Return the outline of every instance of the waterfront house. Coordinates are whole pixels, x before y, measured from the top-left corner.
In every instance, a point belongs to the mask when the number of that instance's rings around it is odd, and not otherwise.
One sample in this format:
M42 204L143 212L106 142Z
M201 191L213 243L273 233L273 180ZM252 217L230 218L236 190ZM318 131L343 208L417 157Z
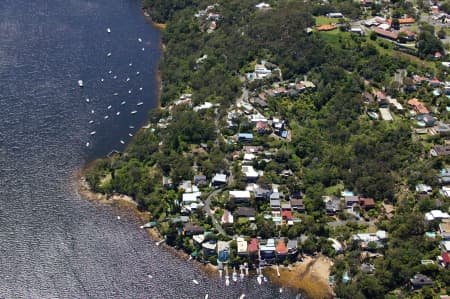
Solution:
M410 279L410 282L413 289L418 289L423 287L424 286L429 286L433 285L433 280L427 276L419 273L419 274L414 275L414 277Z
M237 254L240 255L247 255L248 253L248 249L247 242L243 237L239 237L236 239L237 245Z
M385 241L386 242L388 236L386 231L380 230L375 233L362 233L354 235L353 234L352 240L357 242L360 244L361 248L368 248L369 243L377 244L375 245L379 248L385 247L384 246Z
M284 240L285 239L279 239L277 242L276 246L276 250L275 251L277 256L280 261L284 259L287 255L288 253L288 249Z
M192 223L186 223L183 229L184 235L189 236L197 235L199 234L203 234L204 230L203 227L196 225L195 225Z
M276 249L275 244L275 240L273 239L268 239L266 243L266 244L260 246L260 253L261 259L271 259L275 258L275 251Z
M289 239L287 243L288 254L291 256L293 256L297 254L298 252L297 248L298 242L297 240Z
M203 252L205 256L210 256L214 255L216 250L217 244L215 241L211 240L210 241L204 242L202 245Z
M444 253L441 255L442 265L445 268L449 268L450 264L450 257L449 253Z
M229 261L230 257L230 247L229 243L231 242L222 241L218 241L217 244L218 263L226 263Z

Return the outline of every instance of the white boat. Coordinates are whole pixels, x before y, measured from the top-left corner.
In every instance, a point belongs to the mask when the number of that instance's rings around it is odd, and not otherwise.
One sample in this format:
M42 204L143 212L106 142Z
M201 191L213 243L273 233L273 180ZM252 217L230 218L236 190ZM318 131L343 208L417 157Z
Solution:
M133 64L131 63L129 63L130 68Z
M229 277L229 275L226 275L225 278L225 282L226 286L229 286L230 282Z
M112 70L109 70L108 73L111 74L112 74Z
M232 280L235 282L237 282L238 278L238 277L235 267L233 270L232 276Z
M144 89L141 87L138 89L141 91Z
M131 111L131 114L136 114L137 112L138 111L135 110Z
M91 114L94 114L96 112L93 110L91 110Z
M129 127L130 129L134 129L135 127L131 125Z
M101 78L101 82L104 82L104 78Z
M90 101L90 99L88 98L86 98L86 102L89 103Z
M124 105L126 102L127 101L123 101L122 100L121 105Z
M258 275L257 280L258 284L261 285L262 284L262 280L261 275Z
M131 137L134 135L131 133L127 134Z
M142 51L146 50L144 49L146 48L142 48Z
M130 81L130 78L128 76L126 79L126 82Z
M78 86L80 87L84 87L84 83L83 80L78 80Z
M110 52L108 54L107 52L107 57L109 57L113 54Z
M112 108L112 105L109 105L107 108L108 110Z
M89 147L90 145L90 143L88 141L86 144L86 147Z
M120 95L116 92L112 94L115 96L117 96Z
M120 140L121 145L122 144L124 144L126 143L122 140Z
M143 105L143 102L139 102L138 101L137 106L139 106Z
M111 29L109 27L105 30L109 33L111 33Z
M147 278L152 278L154 277L150 274L146 275L149 277Z
M119 216L117 216L117 219L120 220L122 218Z
M95 135L96 133L96 131L92 131L91 133L90 131L90 135Z
M193 283L195 283L197 285L200 283L198 281L194 279L193 281L192 279Z
M205 299L208 299L209 297L209 295L207 294L205 294Z
M138 42L141 43L142 43L142 39L140 38L138 38Z
M282 287L281 289L280 287L279 292L282 293L283 291Z
M94 122L94 120L90 120L89 123L89 124L93 124Z
M114 77L113 75L113 79L117 79L117 78L116 74Z
M267 282L267 279L264 275L263 277L263 281L266 282Z
M137 70L136 75L140 75L140 72L138 71Z
M238 298L240 299L244 299L245 298L245 294L243 294Z
M116 115L119 116L120 115L120 111L116 112Z
M129 90L128 93L131 94L132 90Z
M104 119L108 119L109 117L107 114L105 117L104 115Z

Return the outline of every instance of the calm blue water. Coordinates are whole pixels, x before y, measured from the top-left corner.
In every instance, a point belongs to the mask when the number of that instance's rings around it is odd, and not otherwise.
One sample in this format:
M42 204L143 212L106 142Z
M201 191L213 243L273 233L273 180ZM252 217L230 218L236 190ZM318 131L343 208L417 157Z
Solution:
M179 259L155 245L138 226L136 219L129 213L107 206L85 201L77 195L72 179L74 172L92 158L102 156L114 149L122 150L123 146L120 141L128 142L135 130L145 122L147 110L156 104L156 85L155 74L159 57L159 33L145 21L141 14L138 0L44 0L36 1L14 0L0 0L0 282L0 298L203 298L207 292L210 298L236 298L244 292L248 298L276 298L281 296L277 288L268 285L258 286L253 278L226 288L223 281L207 277L190 263ZM80 78L86 83L82 90L76 85ZM295 296L285 291L282 295L289 298ZM201 285L192 284L194 277ZM109 27L113 30L109 35L105 30ZM142 100L143 106L135 105Z

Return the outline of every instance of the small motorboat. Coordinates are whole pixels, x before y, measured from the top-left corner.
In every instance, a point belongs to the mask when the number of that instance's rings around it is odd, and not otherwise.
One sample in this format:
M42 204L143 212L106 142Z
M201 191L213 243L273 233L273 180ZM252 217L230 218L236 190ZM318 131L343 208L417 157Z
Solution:
M122 218L119 216L117 216L117 219L120 220Z
M90 120L89 123L89 124L93 124L94 122L94 120Z
M147 278L152 278L154 277L150 274L146 275L149 277Z
M86 98L86 102L89 103L90 101L90 99L88 98Z
M116 115L119 116L120 115L120 111L116 112Z
M91 110L91 114L94 114L96 112L93 110Z
M283 291L282 287L281 289L280 287L279 292L282 293Z
M235 282L237 282L238 278L238 277L235 267L233 270L232 276L232 280Z
M88 141L86 144L86 147L89 147L90 145L90 143Z
M107 57L109 57L113 54L110 52L108 54L107 52Z
M112 74L112 70L109 70L108 73L111 74Z
M129 63L130 68L133 64L131 63Z
M229 275L226 275L225 278L225 285L228 286L229 286L230 282L229 277Z
M140 38L138 38L138 42L141 43L142 43L142 39Z
M140 75L140 72L138 71L137 70L136 75Z
M139 102L138 101L137 106L139 106L143 105L143 102Z
M122 140L120 140L121 145L122 144L124 144L126 143Z
M131 133L127 134L131 137L133 137L133 134Z
M126 101L122 101L121 104L121 105L125 105Z
M267 279L264 275L263 277L263 281L266 282L267 282Z
M138 111L135 110L131 111L131 114L136 114L137 112Z
M135 127L131 125L129 127L130 129L134 129Z
M126 82L129 82L130 80L130 78L128 76L126 79Z
M112 94L115 96L117 96L120 95L116 92Z
M103 82L104 82L104 78L101 78L100 81Z
M106 29L107 33L111 33L111 29L109 27Z
M108 119L109 117L107 114L105 117L104 115L104 119Z
M242 295L238 298L240 299L244 299L245 298L245 294L240 294Z
M117 79L117 78L116 74L114 77L113 75L113 79Z
M80 87L84 87L84 83L83 80L78 80L78 86Z
M90 131L90 135L95 135L96 133L96 131L92 131L91 133Z
M194 279L195 280L192 280L194 284L198 285L200 283L198 281Z
M138 89L141 91L144 89L141 87Z
M261 276L263 275L258 275L257 280L258 284L261 285L262 283L262 277Z
M144 49L146 48L142 48L142 51L146 50Z
M128 93L131 94L132 90L129 90Z
M112 105L109 105L107 108L108 110L112 108Z

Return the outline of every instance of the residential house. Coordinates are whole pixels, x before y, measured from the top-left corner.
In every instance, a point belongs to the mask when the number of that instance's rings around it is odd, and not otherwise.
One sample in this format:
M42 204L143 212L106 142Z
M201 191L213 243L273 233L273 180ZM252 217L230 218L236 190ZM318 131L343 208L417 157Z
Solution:
M256 8L261 10L265 9L269 9L271 8L270 4L263 2L259 3L255 5Z
M248 165L242 166L242 171L248 182L255 181L256 181L260 174L256 171L254 170L253 166Z
M206 176L204 175L195 175L194 178L194 184L198 186L202 186L206 185L207 181Z
M437 157L446 156L450 155L450 145L435 145L430 151L430 155L433 157Z
M341 19L339 18L344 18L344 15L341 13L339 12L335 12L337 13L329 13L325 15L329 18L336 18Z
M416 193L421 194L431 194L432 192L432 187L428 185L424 184L419 184L415 186Z
M167 189L172 189L173 187L173 182L171 178L169 177L164 176L162 180L163 187Z
M248 247L247 242L244 238L240 237L239 237L236 239L237 243L237 254L240 255L247 255L248 253Z
M376 207L375 202L373 198L359 198L359 204L362 209L367 210L374 208Z
M253 221L255 218L256 212L254 208L248 207L238 207L235 212L235 216L238 218L247 218L251 221Z
M243 146L243 148L242 148L245 153L253 153L255 154L261 152L264 148L261 146L253 146L245 145L247 146Z
M446 212L442 212L441 210L432 210L429 212L425 213L425 220L428 221L441 220L446 219L450 219L450 215Z
M449 253L444 253L441 255L442 263L443 267L445 268L449 268L450 264L450 257Z
M302 199L292 199L290 200L291 204L292 210L299 212L305 212L305 206Z
M445 253L450 253L450 241L442 241L439 246L443 251Z
M422 274L416 274L412 279L411 277L410 282L413 289L418 289L423 287L424 286L429 286L433 285L433 280L427 276Z
M297 248L298 242L297 240L296 240L289 239L287 243L288 256L289 255L293 256L296 255L298 252Z
M189 222L185 224L183 229L184 235L189 236L197 235L205 233L204 232L204 228L202 227Z
M377 27L373 29L373 33L374 32L378 35L384 38L385 38L396 41L398 38L398 33L390 31Z
M342 210L341 205L341 200L338 198L334 196L324 196L323 199L325 203L326 207L326 211L328 215L334 215Z
M280 261L284 259L287 255L288 253L288 249L284 240L285 239L279 239L277 242L275 251L277 256Z
M363 248L367 248L369 247L369 243L375 244L378 248L384 247L384 244L387 239L387 232L382 230L380 230L375 233L364 233L353 235L352 240L355 241L359 242L361 247Z
M424 104L417 99L415 98L408 100L408 105L412 107L414 109L416 113L421 114L427 114L431 113L429 111Z
M234 218L232 214L232 213L227 210L224 210L223 214L221 218L221 223L224 224L233 224L234 222Z
M337 28L337 25L335 24L323 24L325 25L318 26L315 28L319 31L329 31L333 30Z
M205 256L210 256L214 255L216 250L217 244L215 241L211 240L210 241L204 242L202 245L202 249Z
M229 191L229 198L236 203L247 203L250 201L251 197L251 195L249 191L245 190L241 191L242 190L236 190L232 191Z
M450 222L443 222L439 224L439 231L442 238L442 239L446 241L450 241Z
M218 263L226 263L229 261L230 257L230 247L229 243L231 242L222 241L218 241L217 244Z
M266 243L267 244L262 245L261 243L260 248L260 253L261 259L271 259L275 258L275 249L276 251L275 240L273 239L268 239Z
M266 134L269 130L269 128L267 122L263 122L261 121L256 124L255 128L258 134Z
M238 136L238 141L241 142L252 142L253 140L253 134L251 133L239 133Z
M433 135L438 135L442 137L450 136L450 125L445 123L439 123L437 124L431 128L430 129L430 133Z
M211 183L214 187L226 185L228 181L227 180L227 175L225 174L216 173L214 177L212 179Z
M255 72L254 70L255 75L255 79L263 79L271 75L272 71L269 69L263 64L256 64L255 67Z
M273 212L274 211L279 211L281 208L281 201L278 199L271 199L270 202L270 206Z
M437 121L435 117L434 117L429 114L420 114L416 117L417 123L418 125L422 127L432 127L436 122Z
M345 204L347 208L350 208L359 204L359 197L354 195L347 195L349 196L344 196L344 198Z
M256 255L257 257L259 250L259 244L258 239L254 238L253 237L250 241L249 245L248 243L248 248L247 248L250 255Z
M441 170L438 176L438 180L441 185L446 185L450 184L450 168L446 168Z
M362 263L360 267L362 272L366 274L374 274L375 272L375 268L373 264L366 263Z

